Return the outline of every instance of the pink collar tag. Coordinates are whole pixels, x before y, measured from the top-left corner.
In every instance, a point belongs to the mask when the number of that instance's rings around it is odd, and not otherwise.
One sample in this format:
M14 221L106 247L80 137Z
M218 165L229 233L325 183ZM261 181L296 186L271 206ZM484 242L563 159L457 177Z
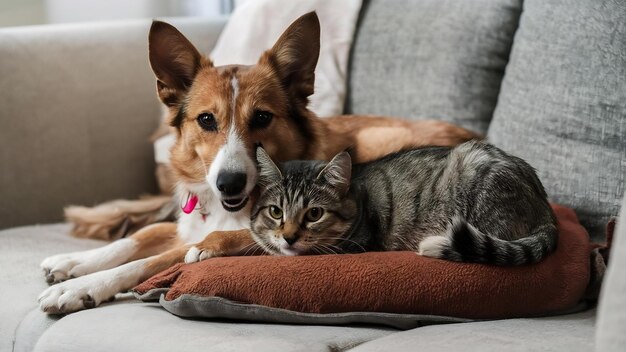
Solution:
M190 194L185 205L182 209L183 212L187 214L190 214L195 208L198 202L198 198L196 195L192 195Z

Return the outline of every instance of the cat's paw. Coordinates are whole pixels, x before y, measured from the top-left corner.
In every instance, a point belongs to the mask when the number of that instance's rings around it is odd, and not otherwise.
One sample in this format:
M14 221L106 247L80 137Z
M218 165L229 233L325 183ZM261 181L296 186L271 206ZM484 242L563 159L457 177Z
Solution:
M450 238L443 236L431 236L422 240L419 244L418 254L423 256L435 258L441 258L444 250L450 246Z
M205 260L216 256L213 251L207 248L202 248L201 244L198 244L191 247L187 252L184 259L184 263L193 263Z
M66 281L50 287L43 292L38 298L39 305L42 311L49 314L58 314L69 313L98 306L103 302L113 299L117 291L101 276L105 272L101 272Z

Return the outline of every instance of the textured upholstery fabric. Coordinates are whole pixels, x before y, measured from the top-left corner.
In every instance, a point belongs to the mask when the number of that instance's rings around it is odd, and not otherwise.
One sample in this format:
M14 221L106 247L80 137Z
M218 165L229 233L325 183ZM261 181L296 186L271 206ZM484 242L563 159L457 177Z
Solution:
M293 351L312 352L341 351L370 340L396 332L396 330L374 327L345 327L303 326L269 324L234 323L215 320L202 321L182 319L165 312L156 304L113 305L76 313L65 317L46 331L37 344L34 351L38 352L51 351L77 352L146 351L156 352L185 351L251 351L258 352Z
M588 352L593 350L593 339L595 320L595 309L585 312L563 316L529 319L520 319L479 322L467 324L453 324L425 327L395 334L363 344L350 351L357 352L399 351L441 352L458 351L505 352Z
M47 256L68 251L86 250L102 245L102 241L86 240L78 240L68 235L69 225L48 225L46 226L29 226L0 231L0 282L2 286L0 293L0 351L6 351L10 350L14 340L14 334L19 323L29 312L37 307L37 297L47 286L42 272L39 267L39 263ZM37 337L47 325L53 323L55 319L39 319L36 325L25 327L29 337ZM21 345L30 341L20 341Z
M585 226L596 240L603 239L605 225L610 215L616 215L623 195L626 170L626 39L626 6L623 0L552 0L526 0L524 10L502 86L501 93L488 136L489 140L498 146L523 158L536 168L552 201L574 208Z
M346 111L350 113L392 115L414 119L433 118L449 121L481 133L485 133L494 110L502 78L521 9L521 0L419 0L372 0L364 1L362 14L352 53L348 99Z
M626 344L626 335L623 330L626 326L626 276L624 272L626 268L626 196L622 204L621 213L615 233L609 264L603 288L601 294L598 316L598 328L596 334L596 352L616 352L623 351Z
M48 328L58 321L63 316L56 315L52 316L48 315L36 307L27 314L20 323L15 331L14 335L13 352L29 352L33 350L38 340Z
M160 120L160 110L155 91L155 82L148 63L147 38L150 21L137 21L87 25L81 24L9 28L0 30L0 163L0 228L27 224L58 221L62 218L62 207L73 203L89 205L119 197L131 198L143 193L156 190L152 149L148 139ZM194 19L174 23L206 52L212 47L224 22Z

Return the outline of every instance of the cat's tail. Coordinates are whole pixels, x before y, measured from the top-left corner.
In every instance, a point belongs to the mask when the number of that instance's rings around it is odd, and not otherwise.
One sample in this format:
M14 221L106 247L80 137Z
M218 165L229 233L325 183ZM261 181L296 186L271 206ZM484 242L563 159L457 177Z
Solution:
M507 266L522 265L538 262L553 251L556 247L557 239L557 230L555 225L550 223L540 227L527 237L509 241L490 236L480 231L464 220L456 218L452 223L446 236L430 236L421 241L419 248L419 254L430 257L454 261L480 263Z

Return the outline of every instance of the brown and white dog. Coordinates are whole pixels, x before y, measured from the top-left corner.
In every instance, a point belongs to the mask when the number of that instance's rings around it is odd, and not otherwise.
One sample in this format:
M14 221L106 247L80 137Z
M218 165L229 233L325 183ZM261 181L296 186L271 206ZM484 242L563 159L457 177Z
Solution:
M50 283L55 284L39 295L40 308L49 313L66 313L96 306L174 264L182 261L193 262L216 256L242 254L253 249L253 242L248 232L250 211L257 175L254 148L260 142L274 160L307 159L327 159L351 146L356 162L367 161L402 149L424 145L454 145L475 137L471 132L447 123L435 121L409 121L379 117L348 116L320 119L307 109L308 97L313 93L315 68L319 52L319 22L315 13L309 13L296 20L282 35L271 49L263 54L255 66L234 65L214 67L210 60L202 56L182 34L169 24L153 21L149 36L149 52L150 62L157 79L158 97L169 108L171 125L177 130L177 140L171 151L171 162L178 184L177 193L182 200L197 197L198 206L180 214L178 223L158 223L145 227L131 236L94 250L57 255L45 259L41 265Z

